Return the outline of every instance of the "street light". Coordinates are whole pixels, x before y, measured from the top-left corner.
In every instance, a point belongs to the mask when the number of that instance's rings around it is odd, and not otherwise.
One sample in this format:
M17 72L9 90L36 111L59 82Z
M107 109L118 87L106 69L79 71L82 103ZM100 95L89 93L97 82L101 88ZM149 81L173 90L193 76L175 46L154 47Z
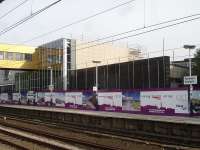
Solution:
M197 46L193 45L184 45L185 50L186 49L189 49L189 75L190 77L192 73L191 60L191 49L193 49Z
M192 74L192 69L191 56L191 49L193 49L197 46L193 45L184 45L184 48L189 50L189 75L191 78ZM193 87L192 84L190 84L189 91L189 105L191 108L191 104L190 103L191 103L191 99Z
M50 85L48 86L53 87L53 68L52 67L48 67L48 68L50 71ZM52 89L50 88L49 88L50 90Z
M193 49L197 46L193 45L184 45L185 50L186 49L189 49L189 74L190 78L192 74L192 70L191 57L191 49Z
M98 91L98 64L102 62L101 61L93 60L92 62L96 64L96 94Z

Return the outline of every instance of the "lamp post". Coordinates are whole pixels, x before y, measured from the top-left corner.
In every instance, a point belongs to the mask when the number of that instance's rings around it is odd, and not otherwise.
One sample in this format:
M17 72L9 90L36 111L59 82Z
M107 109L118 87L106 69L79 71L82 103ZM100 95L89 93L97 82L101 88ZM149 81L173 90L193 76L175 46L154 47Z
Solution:
M101 61L93 60L92 62L96 64L96 94L98 91L98 64L102 62Z
M53 81L53 68L52 67L48 67L48 68L50 71L50 83L49 88L51 95L51 100L50 105L52 106L53 103L52 98L52 93L54 88Z
M197 46L193 45L184 45L184 48L189 50L189 75L191 78L192 74L192 69L191 54L191 49L193 49ZM189 87L189 101L188 99L189 103L189 107L192 114L191 105L191 99L193 88L192 84L190 84Z

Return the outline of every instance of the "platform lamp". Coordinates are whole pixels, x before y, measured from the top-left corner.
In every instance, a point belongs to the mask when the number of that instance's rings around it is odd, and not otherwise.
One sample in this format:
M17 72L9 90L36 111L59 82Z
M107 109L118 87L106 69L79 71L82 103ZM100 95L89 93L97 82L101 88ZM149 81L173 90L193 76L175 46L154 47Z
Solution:
M53 68L52 67L48 67L48 68L50 71L50 83L49 88L51 95L51 107L53 102L52 99L52 93L54 88L53 81Z
M95 86L96 90L95 88L96 94L98 91L98 64L102 62L101 61L95 60L91 61L96 64L96 88Z
M184 45L184 48L189 50L189 75L191 78L192 74L192 69L191 56L191 51L193 48L194 50L196 46L194 45ZM190 107L191 103L191 99L193 87L191 83L189 86L189 101L188 99L189 103L188 101L190 108L191 106Z

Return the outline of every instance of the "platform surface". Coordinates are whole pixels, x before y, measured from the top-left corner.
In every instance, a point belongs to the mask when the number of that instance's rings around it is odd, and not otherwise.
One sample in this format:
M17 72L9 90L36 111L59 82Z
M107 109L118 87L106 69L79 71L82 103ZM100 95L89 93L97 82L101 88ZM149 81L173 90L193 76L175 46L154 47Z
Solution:
M200 125L200 117L188 117L168 116L150 115L137 114L120 112L114 112L96 111L85 110L71 109L62 108L52 107L48 107L34 106L20 105L16 105L0 104L1 107L7 107L23 109L37 110L48 111L58 112L71 113L76 114L93 116L118 118L143 120L147 120L165 122L175 123L188 124L193 124Z

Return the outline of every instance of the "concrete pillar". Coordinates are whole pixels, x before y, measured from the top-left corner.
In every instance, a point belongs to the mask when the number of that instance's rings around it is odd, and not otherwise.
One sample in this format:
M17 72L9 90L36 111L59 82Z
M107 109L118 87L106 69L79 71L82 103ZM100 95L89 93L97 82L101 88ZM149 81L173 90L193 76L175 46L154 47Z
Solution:
M63 39L63 90L67 90L68 86L67 88L67 81L68 83L67 78L68 80L67 75L67 69L68 71L67 64L67 51L68 43L67 39Z

